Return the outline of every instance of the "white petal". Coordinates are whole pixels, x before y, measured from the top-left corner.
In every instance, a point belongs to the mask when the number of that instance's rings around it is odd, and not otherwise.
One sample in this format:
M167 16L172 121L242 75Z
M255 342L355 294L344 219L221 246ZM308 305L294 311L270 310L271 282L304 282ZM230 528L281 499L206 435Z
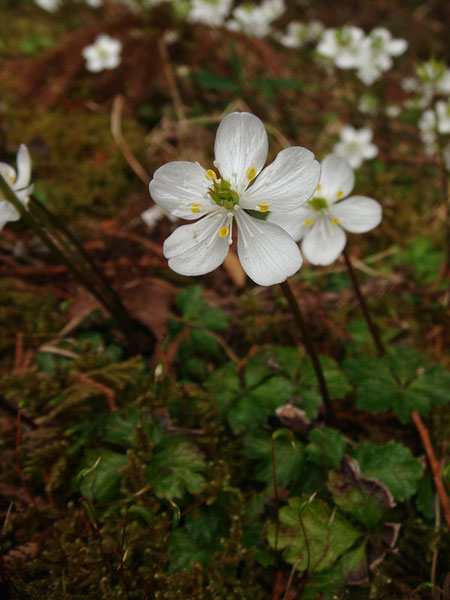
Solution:
M354 141L356 136L357 132L352 126L343 126L340 131L340 136L341 140L345 142L349 142Z
M6 223L12 221L16 221L20 219L20 215L18 211L14 207L14 206L7 201L0 201L0 231Z
M16 182L14 187L20 190L24 188L28 185L30 179L31 173L31 161L29 153L27 147L23 144L21 144L18 151L17 156L17 169L18 173Z
M388 53L394 56L398 56L404 53L406 50L408 46L408 42L406 40L402 39L394 39L388 43Z
M303 239L310 229L310 226L305 225L305 221L309 220L314 221L317 215L316 211L305 207L300 208L300 209L286 213L270 213L268 216L267 221L280 226L297 242Z
M336 260L345 246L346 242L346 236L344 230L337 225L332 225L331 220L328 215L321 215L304 239L301 246L303 254L311 264L326 266L330 264Z
M279 226L269 222L255 219L243 211L239 211L236 216L239 229L238 240L238 253L243 269L254 282L260 285L267 286L282 282L298 271L302 263L302 258L298 246L288 234Z
M375 157L378 153L378 147L374 144L370 143L362 148L362 152L365 159L371 159Z
M6 163L1 162L0 165L0 173L11 188L12 187L14 186L17 179L16 177L16 173L15 169Z
M339 220L339 224L346 230L355 233L364 233L376 227L381 222L382 214L382 209L380 204L376 201L370 198L362 196L354 196L334 205L330 209L330 213Z
M305 148L301 147L291 147L280 151L274 162L269 165L264 169L255 182L242 196L240 202L240 207L259 210L259 205L268 206L271 212L288 212L299 207L310 199L317 187L320 177L320 163L314 159L314 154Z
M150 193L153 199L161 208L175 216L189 220L196 219L215 208L207 193L211 182L208 178L205 170L199 164L185 161L175 161L166 164L157 169L149 186Z
M244 112L232 112L221 122L217 131L215 142L215 163L223 178L231 183L237 192L243 191L251 181L247 176L254 169L251 175L255 176L260 172L264 165L267 157L268 147L267 133L261 120L252 114Z
M195 223L179 227L165 240L163 248L164 256L169 259L169 267L177 273L188 276L201 275L212 271L222 264L228 252L229 246L229 237L219 237L218 231L227 221L227 216L215 212Z
M330 154L322 161L321 166L320 189L316 191L315 195L325 198L330 203L334 203L337 199L346 197L353 190L355 179L354 173L347 159L337 154Z

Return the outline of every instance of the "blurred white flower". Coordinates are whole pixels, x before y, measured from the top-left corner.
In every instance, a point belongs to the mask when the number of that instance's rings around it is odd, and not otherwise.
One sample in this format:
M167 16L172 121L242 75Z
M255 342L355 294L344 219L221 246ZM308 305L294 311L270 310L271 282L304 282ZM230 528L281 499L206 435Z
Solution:
M340 142L335 145L333 149L334 152L346 158L352 168L358 168L364 160L368 160L373 158L378 154L378 149L376 145L372 143L372 131L368 128L362 128L357 130L351 126L344 126L340 131Z
M93 8L98 8L102 6L103 4L103 0L85 0L87 5Z
M303 206L287 214L269 215L268 220L283 227L296 241L303 240L301 248L303 254L311 264L327 266L336 260L346 244L346 235L344 230L354 233L364 233L376 227L381 222L382 210L380 204L373 199L363 196L354 196L347 198L353 189L355 180L353 171L346 159L335 154L331 154L324 159L321 166L321 175L319 185L312 199Z
M309 23L303 23L296 21L292 21L287 25L286 34L277 33L275 37L283 46L290 48L299 48L309 42L316 41L322 34L324 27L319 21L313 21Z
M317 47L317 52L323 56L331 59L339 68L346 69L357 68L360 62L362 43L364 36L363 30L358 27L352 26L345 26L339 29L326 29L323 33L322 37Z
M140 214L141 218L147 226L151 228L155 226L162 218L166 217L172 222L178 221L176 217L164 210L158 205L154 205L145 211Z
M118 40L113 38L106 34L102 34L98 36L93 44L84 48L82 54L86 61L86 68L92 72L98 72L107 69L114 69L120 64L121 58L120 54L122 47L122 43Z
M446 134L450 133L450 100L448 101L437 101L435 107L437 119L437 128L438 132L442 134Z
M419 120L418 125L420 132L421 138L425 146L425 152L427 155L431 155L437 152L438 148L436 142L436 117L435 113L432 109L428 109L423 112Z
M17 162L17 174L15 169L6 163L0 163L0 173L13 191L25 208L28 205L29 197L34 186L29 185L31 174L31 159L27 147L21 144L17 153L16 164ZM8 221L16 221L20 219L20 215L16 208L0 193L0 231Z
M394 118L398 117L401 113L401 107L400 107L396 105L387 105L386 108L386 115L390 118Z
M375 28L367 37L362 40L361 47L360 58L357 75L366 85L370 85L380 78L381 74L390 69L393 65L392 57L402 55L406 50L408 45L405 39L393 39L390 31L383 27Z
M60 6L61 2L61 0L35 0L35 3L41 8L49 12L53 12L57 10Z
M259 37L264 37L270 33L272 22L281 16L285 10L285 5L284 0L264 0L261 4L257 5L252 2L246 2L233 10L233 19L227 22L227 28L235 31L240 30L247 34Z
M204 23L208 25L219 27L223 25L230 12L233 0L191 0L191 8L188 17L189 21Z
M183 161L171 162L162 166L155 173L149 189L153 200L172 215L196 222L178 227L164 243L164 256L169 259L169 267L180 274L192 276L205 274L220 266L227 255L232 239L234 219L239 230L237 245L238 256L245 272L257 284L266 286L281 282L301 268L302 258L297 245L281 227L249 215L248 210L263 212L289 212L308 201L316 189L320 176L320 167L311 151L301 147L292 147L282 150L271 164L264 168L268 150L268 138L263 124L254 114L233 112L220 123L216 136L214 164L220 175L212 170L206 170L197 163Z
M422 63L416 68L416 77L410 77L403 80L402 86L405 91L410 93L413 92L417 94L417 97L408 99L405 104L414 108L424 108L430 105L435 96L450 96L450 69L442 62L433 59Z

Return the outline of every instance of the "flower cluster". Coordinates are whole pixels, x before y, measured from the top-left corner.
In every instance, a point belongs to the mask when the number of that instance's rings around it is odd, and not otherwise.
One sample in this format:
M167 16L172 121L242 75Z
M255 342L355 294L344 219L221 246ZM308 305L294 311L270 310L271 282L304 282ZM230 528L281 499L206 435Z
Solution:
M16 161L17 165L17 171L12 167L5 163L0 163L0 174L14 192L16 196L25 207L28 205L30 195L32 191L33 187L30 183L31 171L31 160L27 147L22 144L19 148ZM7 222L16 221L20 218L20 214L16 209L0 192L0 231Z
M233 239L233 222L238 226L237 250L241 264L251 279L261 285L270 285L284 281L301 267L302 259L297 245L286 231L276 224L253 217L248 211L279 213L289 212L308 201L316 190L320 175L320 167L312 152L302 147L292 147L281 151L273 163L264 168L268 151L267 133L261 121L251 113L230 113L221 123L216 134L214 169L206 170L197 163L179 161L165 164L156 171L150 185L150 192L154 201L162 208L174 216L195 222L177 228L164 243L164 254L173 270L184 275L200 275L210 272L223 263Z
M338 67L342 69L356 69L357 76L365 85L370 85L380 78L382 73L390 69L393 65L392 57L398 56L404 53L407 47L407 42L403 39L393 39L391 33L384 27L377 27L367 36L361 28L354 26L347 26L337 29L325 29L316 51L322 56L331 60Z
M416 70L415 77L409 77L402 80L402 87L406 92L415 94L413 98L408 99L407 106L414 108L424 108L428 107L436 96L444 96L448 97L450 94L450 70L445 63L433 59L419 64Z
M283 14L286 8L284 0L264 0L260 5L252 2L245 2L234 9L232 15L232 19L226 23L228 29L236 31L241 31L245 33L259 37L266 37L271 31L273 22Z
M164 243L164 254L173 270L184 275L200 275L210 272L223 263L233 239L233 221L238 227L237 250L241 264L251 279L261 285L270 285L284 281L301 267L302 259L295 241L303 240L302 251L312 264L327 265L334 261L347 243L344 230L355 232L365 232L377 226L381 219L381 206L374 200L361 196L347 197L354 187L354 173L347 159L334 154L325 158L320 175L320 166L310 151L301 147L292 147L281 151L272 164L263 169L268 150L267 134L261 121L252 114L235 112L227 116L218 128L215 144L215 169L206 170L197 163L181 161L168 163L157 169L150 184L150 193L158 206L172 215L195 222L177 228ZM249 211L269 214L267 219L256 218Z

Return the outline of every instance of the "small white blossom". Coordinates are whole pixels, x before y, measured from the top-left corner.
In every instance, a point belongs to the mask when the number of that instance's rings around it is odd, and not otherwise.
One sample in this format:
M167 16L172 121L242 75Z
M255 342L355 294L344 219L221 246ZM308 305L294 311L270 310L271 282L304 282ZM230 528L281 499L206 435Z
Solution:
M450 133L450 100L448 101L437 101L435 107L437 118L437 128L438 132L442 134L446 134Z
M223 25L230 12L233 0L192 0L191 7L188 18L191 22L198 22L217 27L219 27Z
M6 163L0 163L0 173L22 204L26 207L29 201L29 197L34 186L29 185L31 174L31 160L28 150L25 145L21 144L17 153L17 174L15 169ZM16 208L0 193L0 231L6 223L12 221L16 221L20 219L20 215Z
M297 241L303 240L301 248L303 254L311 264L326 266L335 261L346 245L346 235L344 230L354 233L364 233L376 227L381 222L382 210L380 204L373 199L363 196L354 196L347 198L354 186L354 173L346 159L334 154L326 156L322 163L320 182L313 198L302 207L288 214L278 215L270 214L268 220L281 226Z
M91 7L92 8L98 8L102 6L103 4L103 0L85 0L87 5Z
M323 33L322 37L317 47L317 52L321 55L330 59L340 68L345 69L357 68L359 66L361 54L361 47L364 36L363 30L358 27L352 26L346 26L339 29L326 29Z
M406 104L414 108L424 108L429 106L435 96L450 96L450 70L442 61L430 60L420 64L416 70L416 77L410 77L403 80L401 85L406 92L413 92L417 94L416 98L408 100Z
M387 105L386 108L386 115L390 118L394 118L398 117L401 113L401 107L400 107L396 105Z
M358 168L364 160L368 160L373 158L378 154L378 149L376 145L372 143L372 131L368 128L362 128L358 130L350 126L344 126L340 132L340 142L335 145L333 149L334 152L346 158L352 168Z
M141 218L148 227L153 228L162 218L166 217L172 222L178 221L176 217L165 211L158 205L154 205L145 211L140 214Z
M205 170L200 164L184 161L170 162L157 169L150 185L150 192L154 201L163 209L175 216L196 222L177 228L165 242L163 250L171 268L181 274L191 276L208 273L222 264L232 241L234 220L238 229L237 252L244 270L253 281L264 286L282 282L300 268L302 260L298 246L279 225L252 217L247 211L282 213L294 210L309 200L317 186L320 176L320 167L312 152L302 147L292 147L282 150L273 162L263 169L268 151L268 138L263 124L254 114L233 112L219 124L215 142L215 166L219 175L213 169Z
M61 4L61 0L35 0L35 3L41 8L49 12L54 12L59 8Z
M118 40L113 38L106 34L102 34L98 36L93 44L84 48L82 54L86 61L86 68L92 72L98 72L107 69L115 69L120 63L121 59L120 55L122 47L122 43Z
M310 42L317 41L323 33L324 27L319 21L313 21L309 23L303 23L296 21L292 21L287 26L286 33L282 34L278 33L275 36L278 41L287 48L300 48L304 45Z
M425 146L425 152L427 155L431 155L437 152L436 131L436 117L435 113L432 109L428 109L423 112L419 120L418 125L420 132L421 138Z
M402 55L406 50L408 45L405 39L393 39L391 34L385 27L380 27L375 29L362 41L359 64L357 72L358 77L367 85L370 85L380 78L381 74L390 69L393 65L392 57Z
M271 32L271 23L281 16L285 10L285 5L284 0L264 0L261 4L257 5L252 2L247 2L235 8L232 13L233 19L227 23L227 28L234 31L239 31L258 37L265 37Z

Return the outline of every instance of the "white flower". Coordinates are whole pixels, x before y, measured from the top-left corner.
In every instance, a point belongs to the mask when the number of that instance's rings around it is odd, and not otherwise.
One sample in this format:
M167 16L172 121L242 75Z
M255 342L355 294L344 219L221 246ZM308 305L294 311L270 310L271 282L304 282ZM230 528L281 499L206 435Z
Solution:
M49 12L54 12L60 7L61 1L62 0L35 0L35 3L41 8Z
M102 6L103 4L103 0L86 0L86 4L91 7L94 8L98 8Z
M21 144L17 153L17 174L15 169L6 163L0 163L0 174L1 174L22 204L26 207L33 187L29 185L31 174L31 160L28 150L25 145ZM8 221L16 221L20 219L20 215L16 208L0 193L0 231Z
M120 55L122 47L122 43L118 40L104 34L98 36L93 44L84 48L82 54L86 61L86 68L92 72L98 72L107 69L115 69L120 63L121 58Z
M372 143L372 131L368 128L362 128L358 130L350 126L344 126L340 132L340 142L334 146L333 151L341 156L346 157L352 168L358 168L364 160L372 159L377 155L378 149L376 145Z
M239 30L245 33L259 37L264 37L270 33L272 22L284 13L285 7L284 0L264 0L259 6L251 2L247 2L235 8L232 14L234 18L227 23L227 28L235 31Z
M398 117L401 113L401 109L402 108L397 105L387 105L385 110L386 114L389 118L394 118Z
M309 42L317 40L322 34L324 27L319 21L313 21L307 24L296 21L292 21L287 25L286 34L281 34L279 33L275 35L276 39L284 46L290 48L299 48Z
M437 118L437 128L440 134L446 134L450 133L450 100L445 102L443 101L437 101L435 107Z
M436 133L436 117L435 113L432 109L428 109L423 112L419 120L418 125L420 132L421 138L425 146L425 152L427 155L431 155L437 152Z
M392 56L398 56L406 51L408 45L405 39L392 39L391 33L385 27L380 27L373 30L361 43L360 62L358 68L357 75L366 85L370 85L380 77L383 72L388 70L393 66Z
M237 249L240 261L245 271L257 284L266 286L281 282L301 268L302 259L298 247L289 235L279 226L251 216L247 211L252 210L260 212L287 212L293 210L310 199L319 181L320 167L312 152L302 147L293 147L282 150L271 164L264 168L268 150L267 134L261 121L252 114L235 112L228 115L220 124L216 135L214 164L220 175L212 170L206 170L197 163L181 161L165 164L156 171L150 186L150 192L154 201L172 215L196 222L177 228L164 243L164 254L173 270L181 274L190 276L208 273L223 263L232 240L232 228L235 219L239 231Z
M162 218L167 217L171 222L175 222L178 218L165 211L158 205L154 205L145 211L141 213L141 217L144 222L147 226L151 228L155 226L157 222L161 220Z
M331 59L339 68L346 69L357 68L360 62L362 42L364 38L364 33L362 29L354 26L348 26L338 29L329 29L325 30L317 47L317 53Z
M322 163L320 182L313 198L304 206L288 214L278 215L270 214L268 220L283 227L296 241L303 240L301 248L303 254L311 264L327 266L335 261L346 245L346 235L344 230L354 233L364 233L376 227L381 222L382 210L380 204L376 201L370 198L362 196L353 196L344 200L352 191L354 184L354 174L347 160L335 154L331 154L326 157Z
M218 27L222 26L229 13L230 12L233 0L192 0L191 5L191 9L188 17L191 22L199 22Z

